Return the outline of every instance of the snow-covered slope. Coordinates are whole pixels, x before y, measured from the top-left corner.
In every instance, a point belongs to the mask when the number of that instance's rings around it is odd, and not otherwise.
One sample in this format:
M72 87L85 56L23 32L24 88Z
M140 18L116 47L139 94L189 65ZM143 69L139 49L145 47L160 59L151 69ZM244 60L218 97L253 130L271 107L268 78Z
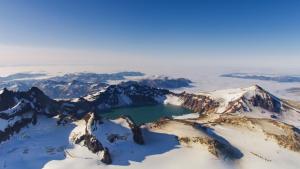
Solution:
M239 116L257 117L264 118L274 119L290 124L294 125L299 127L300 119L300 110L286 101L280 99L265 90L259 86L255 85L245 88L241 88L221 90L209 92L193 94L184 93L167 95L165 102L165 104L171 104L188 108L193 110L203 115L208 115L208 113L210 117L218 117L225 114L233 114Z
M176 94L169 91L149 87L130 82L111 86L96 95L91 100L81 99L55 101L49 98L35 87L27 92L11 92L5 89L0 95L0 168L13 169L19 168L30 169L55 169L72 168L76 169L91 168L116 169L120 168L147 169L153 168L176 169L188 168L245 169L251 169L255 168L264 169L272 168L277 169L298 169L300 165L300 125L299 110L292 105L274 96L257 85L248 88L232 89L197 94L185 93ZM101 118L102 107L109 108L125 106L148 105L146 104L172 104L185 107L195 111L193 114L176 117L171 119L165 118L158 121L140 126L135 124L130 117L122 117L112 120Z
M259 117L264 118L275 119L294 125L299 126L300 118L300 110L292 106L286 102L275 96L266 91L259 86L255 85L247 88L233 89L217 91L205 94L216 100L217 100L220 105L216 112L217 113L225 114L223 113L232 114L245 116L252 117Z
M135 143L132 138L132 133L126 121L122 118L111 121L104 121L100 124L94 125L93 133L103 146L108 148L112 159L112 164L108 166L101 162L103 155L103 151L94 154L86 147L82 145L76 145L72 148L66 150L68 155L65 160L55 160L51 161L44 166L44 169L52 169L73 168L78 169L87 168L142 168L149 169L154 167L167 169L197 168L201 167L225 169L230 168L238 168L245 169L260 168L264 169L271 168L278 169L282 168L295 169L300 166L299 131L293 133L293 127L282 123L269 120L245 118L241 119L234 117L228 117L228 118L203 125L202 120L196 119L182 120L173 120L165 119L155 123L142 126L142 131L145 144L141 145ZM86 123L80 123L78 129L73 129L72 136L80 134Z

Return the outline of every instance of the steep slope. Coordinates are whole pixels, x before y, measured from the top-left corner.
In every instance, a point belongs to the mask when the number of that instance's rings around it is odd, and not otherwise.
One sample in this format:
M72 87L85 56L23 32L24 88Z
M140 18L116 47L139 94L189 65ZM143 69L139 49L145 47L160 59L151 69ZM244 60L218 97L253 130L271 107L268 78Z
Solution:
M115 107L132 106L146 105L157 104L162 104L166 97L166 94L171 93L167 90L154 88L144 85L141 85L136 82L130 81L128 82L124 82L117 85L112 85L108 87L105 91L101 93L97 96L96 97L92 103L95 107L96 112L98 112L102 110L111 108Z
M220 114L232 114L253 117L257 117L273 119L277 119L284 122L294 125L299 126L300 118L300 111L283 100L271 94L259 86L255 85L247 88L233 89L212 92L207 94L208 95L219 102L220 105L216 112Z
M222 90L217 91L194 94L185 93L177 94L172 93L168 95L165 101L166 104L173 104L178 106L182 106L197 112L203 116L206 116L212 118L217 118L222 115L227 114L232 114L240 116L258 117L263 118L276 119L299 127L300 117L300 110L296 107L286 101L276 97L259 86L255 85L247 88L242 88Z

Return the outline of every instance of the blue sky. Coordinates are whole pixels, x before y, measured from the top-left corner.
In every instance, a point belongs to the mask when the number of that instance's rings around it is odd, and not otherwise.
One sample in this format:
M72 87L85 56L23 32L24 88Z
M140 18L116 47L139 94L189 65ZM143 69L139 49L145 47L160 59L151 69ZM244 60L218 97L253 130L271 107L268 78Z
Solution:
M300 0L201 0L195 1L159 0L98 0L85 0L2 0L0 4L0 46L2 50L0 56L5 63L12 65L17 58L19 64L28 64L38 57L44 57L43 61L33 63L39 64L48 63L64 63L68 62L83 63L86 58L90 60L87 64L110 59L106 56L113 56L114 60L107 64L118 62L120 56L122 62L131 58L138 58L142 61L159 61L159 59L172 60L183 60L187 57L192 63L199 62L213 64L216 59L221 64L230 64L233 59L232 64L237 65L245 60L252 64L261 63L263 59L268 59L270 66L276 66L284 64L288 66L296 66L295 62L300 61L300 4ZM70 61L70 57L76 55L77 59ZM56 59L50 58L53 53L58 57ZM58 59L64 57L68 59Z

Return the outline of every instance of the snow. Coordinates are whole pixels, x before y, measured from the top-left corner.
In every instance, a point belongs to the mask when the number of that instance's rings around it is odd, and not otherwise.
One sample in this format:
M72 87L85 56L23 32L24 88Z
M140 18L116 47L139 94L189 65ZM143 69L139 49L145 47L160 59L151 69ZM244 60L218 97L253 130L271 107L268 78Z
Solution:
M21 120L21 117L18 116L11 119L7 120L5 120L0 118L0 131L4 131L8 126L13 126L17 121Z
M43 167L48 161L55 159L64 159L64 149L69 146L68 136L70 132L74 125L70 124L63 126L57 126L55 120L40 116L39 115L37 125L35 126L30 125L29 128L23 128L20 133L11 137L10 140L0 144L0 168L7 169L15 169L19 168L26 169L39 169Z
M0 168L11 169L21 168L28 169L61 169L68 168L81 169L85 168L98 169L120 169L124 168L139 169L161 168L166 169L178 169L187 168L194 169L198 168L225 169L251 169L255 168L264 169L279 169L283 168L288 169L298 169L300 165L300 158L299 153L280 147L275 140L268 138L264 133L264 131L274 134L281 135L285 135L284 131L274 127L275 126L262 118L270 118L271 112L265 111L262 114L262 109L257 107L251 112L237 115L242 116L260 118L253 128L248 128L244 126L236 126L224 124L220 125L210 126L210 130L206 132L194 127L188 123L184 123L179 121L186 120L185 122L198 122L199 114L195 113L179 116L174 116L175 120L171 120L157 127L153 124L147 124L142 127L143 136L145 141L145 145L139 145L133 142L132 133L125 119L120 118L115 120L105 120L100 124L92 124L93 114L86 124L86 120L80 120L65 126L57 126L55 119L38 116L38 125L22 129L20 133L13 136L10 140L0 144ZM177 138L184 137L218 138L229 143L243 153L243 157L231 162L215 156L208 151L208 146L196 143L190 143L184 144L179 142ZM216 113L222 113L227 107L230 101L234 101L243 96L248 97L252 97L257 91L257 86L246 88L230 89L205 93L201 93L217 100L221 103L220 109ZM103 145L109 149L113 162L111 165L105 165L100 161L103 155L102 153L94 154L82 145L75 145L73 140L85 133L86 129L95 136ZM300 127L300 114L295 110L289 110L281 115L278 120ZM167 95L164 101L165 104L182 105L182 99L173 95ZM119 95L120 104L131 104L131 100L125 95ZM15 122L0 119L0 130L5 128L8 124ZM112 134L120 136L113 143L109 142L108 137ZM18 103L10 112L20 106ZM13 119L16 120L20 117Z
M26 103L23 101L24 102L20 101L13 107L8 109L1 112L0 113L3 113L8 115L12 115L16 112L22 109L23 107Z
M190 168L208 167L214 169L226 168L226 165L204 149L196 149L189 147L180 145L175 137L174 133L175 133L181 136L188 136L199 135L199 131L194 129L190 126L180 125L176 126L177 122L171 123L163 130L149 129L144 128L143 133L146 144L144 145L138 145L133 142L132 135L127 123L123 118L111 121L106 121L101 125L97 127L98 130L94 133L104 146L109 148L111 154L113 159L113 165L105 165L101 163L98 156L91 153L85 147L79 146L75 146L71 149L67 150L71 156L67 156L67 158L59 161L55 160L51 161L44 166L44 169L53 169L72 168L76 169L89 168L118 169L127 168L138 169L142 168L147 169L153 168L178 169L189 167ZM114 143L107 142L107 136L111 133L127 137L123 140L118 140ZM213 166L209 165L213 163Z
M55 119L48 118L39 116L37 126L30 125L29 128L22 129L20 133L14 136L7 142L0 144L0 167L10 169L20 168L29 169L62 169L66 168L79 169L87 168L96 169L121 169L125 168L138 169L165 168L163 169L201 168L224 169L234 168L241 169L251 169L255 168L266 169L270 168L277 169L285 168L288 169L295 169L299 167L300 157L298 153L282 148L273 140L267 138L262 129L268 132L276 134L284 134L283 131L274 129L271 123L265 120L259 121L256 127L250 128L239 126L226 125L226 124L211 126L213 134L198 129L187 123L170 120L157 127L153 124L145 124L142 128L145 145L139 145L133 142L132 133L125 119L121 118L114 120L103 120L103 123L92 126L92 117L86 124L85 120L80 120L65 126L57 126ZM233 162L222 159L215 156L208 151L207 145L198 144L198 143L184 144L178 143L177 137L193 137L212 138L215 135L229 142L243 153L243 157ZM82 145L76 145L73 143L75 138L85 133L86 125L88 130L100 140L104 147L108 148L113 160L113 164L107 166L101 162L102 153L94 154ZM115 134L120 136L114 143L109 142L107 138L110 134ZM177 117L178 119L194 118L194 114Z
M183 100L176 96L172 95L167 95L165 101L164 99L164 104L169 104L177 106L181 106L183 104Z
M272 140L267 138L262 132L254 130L254 131L245 128L229 126L220 126L218 125L214 128L217 133L221 135L243 152L244 155L237 164L237 168L249 169L258 168L262 168L283 169L281 168L290 169L298 169L300 164L300 158L299 153L293 152L289 150L285 149L281 147Z
M220 169L227 168L222 162L217 160L208 153L203 151L199 151L195 149L184 147L185 148L175 149L170 151L163 154L159 154L148 157L142 162L133 162L129 165L113 165L107 166L102 164L99 160L78 158L74 159L75 158L68 158L62 161L52 161L46 164L43 169L63 169L67 168L78 169L82 169L86 168L93 169L121 169L125 168L136 169L150 169L154 168L171 169L195 168L201 168ZM213 163L215 165L209 165Z
M175 119L192 119L200 117L199 116L199 114L197 113L189 113L191 114L186 114L178 116L171 116Z
M233 89L219 90L211 92L203 93L199 93L197 94L206 95L212 98L220 103L220 107L217 112L218 113L223 113L227 108L230 102L238 100L240 98L248 92L254 90L255 90L254 86L250 86L252 87L244 88L237 88Z

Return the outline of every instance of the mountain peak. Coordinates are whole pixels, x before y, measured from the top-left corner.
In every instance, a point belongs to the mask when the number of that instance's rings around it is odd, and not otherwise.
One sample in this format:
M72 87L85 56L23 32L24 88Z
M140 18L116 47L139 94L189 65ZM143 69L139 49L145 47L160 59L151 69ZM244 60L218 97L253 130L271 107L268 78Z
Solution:
M30 92L44 93L37 87L31 87L29 91Z
M250 88L257 89L264 89L262 87L257 84L252 85Z

